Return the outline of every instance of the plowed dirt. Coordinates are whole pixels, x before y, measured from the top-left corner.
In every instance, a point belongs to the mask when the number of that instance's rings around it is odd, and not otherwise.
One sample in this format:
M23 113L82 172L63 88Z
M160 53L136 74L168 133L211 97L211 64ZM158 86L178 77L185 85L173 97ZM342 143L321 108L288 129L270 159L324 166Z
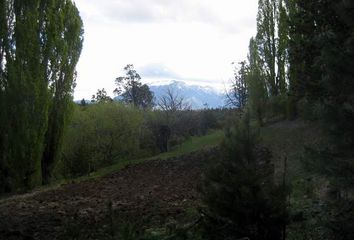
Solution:
M93 179L74 184L67 184L54 189L36 191L22 195L18 195L0 201L0 239L71 239L75 236L81 236L73 239L110 239L113 221L131 222L138 225L142 230L157 226L162 226L170 221L183 221L188 215L188 209L195 207L200 198L197 188L201 178L203 167L207 161L216 157L217 149L206 149L186 155L166 160L155 160L135 165L128 166L117 172L98 179Z

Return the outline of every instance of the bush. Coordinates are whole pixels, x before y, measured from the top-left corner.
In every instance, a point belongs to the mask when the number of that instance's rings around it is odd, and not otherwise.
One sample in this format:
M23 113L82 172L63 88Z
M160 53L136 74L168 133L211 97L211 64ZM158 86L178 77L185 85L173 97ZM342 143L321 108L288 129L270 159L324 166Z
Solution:
M200 133L201 135L205 135L206 134L208 130L218 128L218 124L216 116L216 112L210 109L206 109L200 112L199 123Z
M89 173L99 168L110 165L118 160L122 159L135 157L139 155L139 137L141 133L142 121L142 113L134 108L117 103L99 103L83 107L76 107L72 121L65 136L63 149L62 158L57 168L62 175L69 177L73 177Z
M143 133L141 140L141 145L146 152L150 152L154 154L158 152L166 152L169 148L180 144L191 136L204 135L210 130L219 128L219 121L217 117L222 119L226 113L220 110L213 110L209 109L200 111L184 110L172 112L173 111L164 111L156 110L152 112L145 112L145 117Z
M311 121L315 121L320 119L323 114L324 109L322 105L319 103L311 102L306 99L307 98L303 98L297 102L297 109L299 117L305 120Z

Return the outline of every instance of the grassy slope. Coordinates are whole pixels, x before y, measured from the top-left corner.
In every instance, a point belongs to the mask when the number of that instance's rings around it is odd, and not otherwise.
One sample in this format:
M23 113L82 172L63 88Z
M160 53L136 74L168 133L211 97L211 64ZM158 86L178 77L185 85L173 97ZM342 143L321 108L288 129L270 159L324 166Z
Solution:
M94 178L99 177L118 171L128 165L134 164L138 164L142 162L154 160L158 159L162 159L162 160L183 155L195 151L199 150L206 147L210 147L218 145L221 141L224 135L223 130L219 130L210 133L210 134L203 136L199 136L191 137L186 141L179 145L175 147L169 152L159 154L159 155L147 158L136 159L130 160L122 161L110 166L101 169L95 172L90 174L90 176L86 176L76 179L76 181L81 181L90 178Z
M304 146L311 146L319 144L319 131L317 127L309 125L299 121L285 121L276 123L261 129L261 140L266 146L270 148L273 154L276 174L277 178L282 178L284 170L284 159L287 158L287 174L286 178L292 183L312 177L303 170L300 160L303 153ZM151 157L121 161L113 165L101 169L91 174L77 179L78 181L85 179L99 177L118 171L128 165L159 159L166 159L183 155L207 147L215 146L219 144L224 136L224 132L221 129L204 136L197 136L189 138L188 140L177 146L168 152Z
M263 144L271 149L274 161L276 176L281 182L283 175L286 168L286 179L291 187L291 193L289 197L289 201L290 211L294 214L300 213L305 220L293 223L288 227L288 240L315 239L324 239L319 228L318 217L315 215L318 210L319 194L325 183L317 177L312 175L305 171L301 161L305 146L314 146L321 143L321 136L318 126L307 124L300 121L283 121L261 128L261 139ZM198 150L202 148L216 145L220 143L223 137L223 131L217 131L208 135L200 137L193 137L170 151L150 158L137 159L128 161L123 161L93 173L88 177L77 179L79 181L89 178L94 178L103 176L117 171L130 164L135 164L156 159L166 159L183 155ZM285 158L287 164L285 169Z
M282 178L284 170L284 159L287 159L286 177L291 186L292 190L289 201L290 208L293 213L300 212L306 220L290 225L288 229L288 240L313 239L324 239L321 235L317 222L318 220L314 214L318 210L317 206L319 201L318 193L323 185L322 180L306 172L303 167L300 160L303 153L304 146L311 146L319 144L321 139L318 127L298 121L291 122L286 121L276 123L261 129L261 137L263 144L270 148L273 154L274 163L278 179ZM133 164L138 164L142 162L158 159L167 159L173 157L177 157L207 147L214 146L220 143L223 137L223 131L216 131L205 136L199 137L193 137L170 151L153 157L120 162L116 164L100 170L90 175L74 180L79 181L99 177L118 171L128 165ZM52 187L58 186L58 183L51 186Z

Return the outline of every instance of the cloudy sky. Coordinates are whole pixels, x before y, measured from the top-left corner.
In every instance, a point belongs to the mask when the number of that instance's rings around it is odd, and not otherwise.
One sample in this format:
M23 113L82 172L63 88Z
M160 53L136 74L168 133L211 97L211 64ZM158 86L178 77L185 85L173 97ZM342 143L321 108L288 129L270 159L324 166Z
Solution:
M75 99L90 98L98 89L105 88L113 97L114 82L115 78L122 75L124 66L128 64L134 64L144 83L151 83L166 82L172 80L181 80L191 84L210 86L222 90L232 76L232 62L238 62L246 58L249 39L256 33L256 22L257 0L116 0L75 0L84 23L85 34L82 55L77 67L78 74L75 92Z

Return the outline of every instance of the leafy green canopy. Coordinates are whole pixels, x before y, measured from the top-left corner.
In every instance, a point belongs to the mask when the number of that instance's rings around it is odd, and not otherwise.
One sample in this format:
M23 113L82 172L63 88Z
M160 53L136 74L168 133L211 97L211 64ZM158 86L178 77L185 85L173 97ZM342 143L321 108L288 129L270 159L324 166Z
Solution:
M143 118L142 112L135 108L115 102L101 102L96 104L92 104L85 107L76 106L73 117L64 138L64 145L60 161L56 169L58 173L67 177L75 177L87 174L100 168L111 165L119 160L131 159L139 156L139 137L141 133Z
M57 155L66 121L74 84L75 68L82 48L82 23L75 5L69 0L62 1L56 0L10 1L0 0L0 97L1 101L0 116L0 175L2 176L0 184L0 192L31 187L41 182L42 178L46 182L52 165Z

